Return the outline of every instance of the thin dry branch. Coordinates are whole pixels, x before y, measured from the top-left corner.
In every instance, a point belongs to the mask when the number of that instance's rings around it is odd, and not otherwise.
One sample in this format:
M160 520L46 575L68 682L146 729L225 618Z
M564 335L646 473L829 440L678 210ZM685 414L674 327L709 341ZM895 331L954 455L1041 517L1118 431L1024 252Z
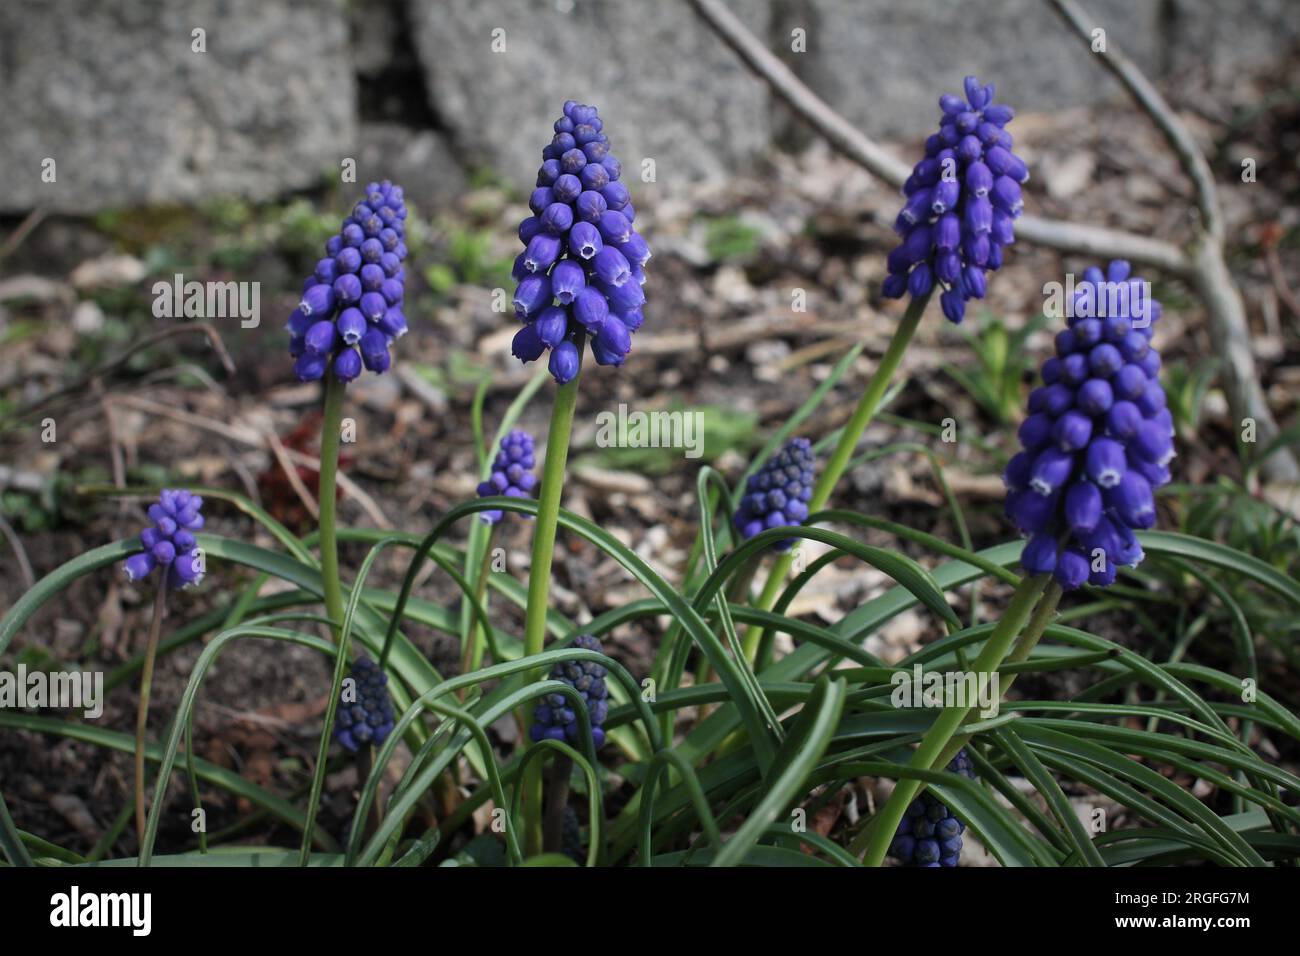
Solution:
M1108 52L1102 59L1165 136L1193 184L1202 221L1199 235L1184 249L1165 241L1106 228L1024 216L1016 222L1018 238L1048 248L1098 259L1121 258L1148 265L1189 282L1206 308L1207 328L1216 352L1225 359L1221 378L1235 420L1254 419L1261 446L1280 433L1260 386L1242 300L1223 258L1221 214L1209 165L1188 130L1137 66L1112 47L1108 40ZM695 11L771 90L836 149L883 181L899 187L909 172L906 165L857 129L810 89L727 8L721 0L686 0ZM1268 481L1300 482L1300 468L1290 450L1282 447L1266 460L1260 470ZM1071 0L1048 0L1075 32L1091 45L1089 17Z
M1193 185L1204 232L1217 239L1222 235L1223 225L1212 172L1206 159L1187 127L1137 65L1116 46L1107 35L1104 52L1095 53L1103 67L1117 79L1159 130L1177 157L1181 166ZM1091 52L1093 42L1092 32L1099 25L1073 0L1048 0L1053 9Z
M838 113L801 80L719 0L687 0L723 41L794 111L841 153L887 183L900 188L910 171L908 165L868 137ZM1099 226L1074 224L1025 215L1017 221L1016 231L1022 239L1054 249L1095 257L1125 258L1186 277L1191 269L1190 260L1182 250L1170 243Z

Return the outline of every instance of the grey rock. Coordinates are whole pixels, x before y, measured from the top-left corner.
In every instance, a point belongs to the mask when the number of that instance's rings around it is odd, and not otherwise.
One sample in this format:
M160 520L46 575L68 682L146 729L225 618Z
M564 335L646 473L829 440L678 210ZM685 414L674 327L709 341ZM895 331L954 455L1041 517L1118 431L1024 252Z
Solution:
M720 180L738 164L746 164L771 143L770 103L767 91L682 3L638 0L564 0L544 3L525 0L459 0L436 3L411 1L410 16L433 107L452 136L459 156L471 167L491 168L522 190L529 189L566 98L598 106L613 148L638 199L656 191L670 192L695 182ZM770 0L736 0L731 7L761 35L766 33ZM641 181L641 162L647 158L655 160L655 184ZM505 45L504 52L493 52L494 30Z
M1222 82L1226 74L1244 64L1257 65L1283 57L1294 45L1300 34L1300 10L1294 0L1170 0L1166 9L1163 64L1174 75L1203 65L1209 68L1211 84Z
M362 183L377 179L389 179L402 185L409 201L420 215L429 216L440 206L453 203L463 195L467 185L466 177L443 136L432 130L416 130L395 123L363 123L360 128L358 152L358 181Z
M86 214L111 206L194 201L221 194L260 199L320 182L325 175L338 175L340 159L351 154L355 133L355 86L343 0L225 0L221 3L111 0L88 4L74 0L51 0L36 4L0 3L0 113L5 119L5 135L0 138L0 167L5 170L6 188L0 192L0 212L21 211L39 204L55 210ZM42 161L48 156L56 161L57 182L41 181ZM192 51L192 30L206 30L205 53Z
M971 74L996 85L998 101L1013 104L1021 112L1081 105L1121 94L1120 88L1042 0L929 0L905 4L892 0L799 0L808 20L808 51L793 65L802 78L835 108L874 137L920 138L933 131L939 117L937 99L942 92L961 94L964 76ZM1088 8L1108 37L1141 63L1151 61L1160 41L1156 20L1158 3L1126 0L1089 0ZM787 13L783 22L792 23L797 16Z

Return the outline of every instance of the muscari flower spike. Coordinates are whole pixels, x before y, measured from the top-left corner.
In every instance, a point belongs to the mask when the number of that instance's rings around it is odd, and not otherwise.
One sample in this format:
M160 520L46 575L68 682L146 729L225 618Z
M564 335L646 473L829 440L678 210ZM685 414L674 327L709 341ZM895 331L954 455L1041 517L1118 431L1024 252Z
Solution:
M890 855L906 866L931 868L942 867L956 867L959 862L965 825L940 801L927 791L909 805L890 848ZM946 770L974 779L973 766L966 751L962 748L947 766Z
M745 540L763 531L777 527L799 525L807 518L817 464L810 441L805 437L791 439L778 454L770 459L747 480L746 489L734 517L735 526ZM793 540L783 540L771 546L777 551L786 551L792 546Z
M553 667L550 673L550 679L562 681L572 686L581 693L587 708L592 728L592 738L595 749L601 747L606 739L603 726L608 710L608 690L606 684L606 667L594 661L562 661ZM578 744L579 723L571 701L562 694L550 694L535 708L530 736L534 742L549 739ZM592 635L578 635L572 645L577 648L598 651L602 650L600 639Z
M1012 136L1003 128L1015 115L1011 107L993 102L994 85L981 86L973 75L965 78L965 100L949 93L940 97L940 130L925 141L925 155L902 186L907 200L893 227L903 238L887 259L888 274L881 291L888 298L919 297L929 294L936 284L943 289L940 298L944 315L954 323L961 323L968 300L984 298L987 271L996 271L1002 265L1004 248L1014 241L1014 220L1022 213L1021 185L1030 177L1025 163L1012 152Z
M595 107L567 100L562 117L554 123L554 139L542 152L543 159L529 203L533 214L520 223L519 236L526 249L515 260L513 275L517 283L513 303L516 314L524 324L512 342L512 354L528 364L550 349L549 370L559 385L571 381L580 370L584 340L590 335L593 355L599 365L621 366L631 349L631 335L643 324L645 266L650 257L649 247L633 226L636 214L627 187L620 181L621 165L611 152Z
M193 534L205 525L201 511L204 499L188 491L163 489L158 502L150 505L147 513L153 525L141 531L140 540L145 550L126 559L124 567L128 580L137 581L146 578L158 567L163 567L170 587L179 588L197 584L203 576L203 561Z
M394 713L387 687L387 674L370 658L363 656L355 660L349 675L355 683L355 695L348 695L346 690L337 710L333 734L335 738L344 748L353 753L366 744L381 745L395 726ZM354 696L355 700L347 700L346 696Z
M528 497L536 483L536 478L532 471L535 465L534 450L534 441L531 435L521 430L512 430L501 440L499 450L493 461L489 478L477 485L478 497L501 495L516 497ZM502 519L503 513L499 508L479 513L487 524L495 524Z
M294 371L300 381L317 381L330 371L344 383L355 379L364 368L382 374L392 363L389 349L393 341L406 333L407 323L402 310L405 274L402 263L408 251L404 241L407 212L401 187L386 182L369 184L362 199L326 244L326 253L304 284L302 298L289 319L290 353L295 359Z
M1064 590L1087 584L1105 587L1114 581L1118 566L1136 566L1144 556L1133 530L1152 527L1156 517L1154 491L1170 480L1169 464L1175 454L1173 421L1158 375L1162 360L1150 341L1162 307L1147 293L1147 284L1131 276L1128 262L1112 261L1105 272L1090 267L1077 288L1067 328L1056 335L1056 354L1042 365L1043 384L1029 395L1029 416L1018 430L1023 450L1012 458L1005 473L1007 514L1028 538L1020 562L1027 574L1052 574Z

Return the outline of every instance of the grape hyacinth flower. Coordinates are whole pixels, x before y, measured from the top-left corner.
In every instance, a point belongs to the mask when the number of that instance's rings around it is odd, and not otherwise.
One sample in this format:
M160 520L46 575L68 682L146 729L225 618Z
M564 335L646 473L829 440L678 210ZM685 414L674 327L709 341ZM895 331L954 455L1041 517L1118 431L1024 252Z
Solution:
M529 203L532 214L520 223L519 236L526 249L515 260L513 276L517 283L513 302L516 314L524 324L512 342L512 354L528 364L550 349L549 370L559 385L571 381L580 370L584 341L590 336L594 358L599 365L621 366L631 348L631 336L643 323L645 266L651 256L647 244L634 228L636 214L627 187L620 181L621 165L611 152L596 108L567 100L562 117L554 123L554 140L542 151L543 160Z
M367 185L365 195L326 244L326 252L304 284L301 301L289 318L290 353L295 359L294 371L301 382L317 381L329 371L341 382L352 381L364 368L381 374L391 366L390 345L408 331L403 311L406 208L401 187L386 181Z
M163 567L169 587L175 589L197 584L203 576L203 561L193 534L205 525L201 510L204 499L188 491L163 489L159 501L149 506L148 515L153 524L140 533L140 540L145 550L126 559L124 567L128 580L138 581L148 577L156 568Z
M817 463L809 439L800 437L790 440L778 454L767 461L757 472L750 476L734 518L735 527L746 540L765 530L777 527L799 525L808 517L808 503L812 494ZM783 540L773 545L774 550L788 551L793 540Z
M1050 574L1067 591L1086 583L1104 587L1114 582L1117 566L1136 566L1144 556L1133 530L1152 527L1156 517L1154 491L1170 480L1169 464L1174 456L1173 422L1158 375L1162 360L1150 341L1161 306L1149 297L1146 284L1131 276L1128 262L1112 261L1105 272L1090 267L1077 288L1067 328L1056 335L1056 354L1042 365L1043 384L1029 395L1029 415L1018 431L1023 450L1012 458L1005 473L1007 514L1029 539L1020 558L1027 574Z
M493 461L489 478L477 485L478 497L501 495L516 497L528 497L537 481L532 471L535 464L533 437L526 432L517 429L511 431L501 440L499 450ZM495 524L502 519L503 513L499 508L479 513L487 524Z
M903 239L889 255L882 293L888 298L921 297L940 286L942 311L953 324L963 321L967 300L984 298L987 271L995 271L1002 265L1004 248L1014 241L1014 221L1022 212L1021 186L1029 177L1026 164L1012 152L1012 137L1004 127L1015 115L1011 107L993 102L994 85L981 86L973 75L965 78L965 99L948 93L940 97L940 130L925 141L925 155L902 186L906 201L893 226Z
M333 735L344 748L353 753L366 744L381 745L393 729L395 724L393 708L387 687L387 674L370 658L361 655L353 664L349 675L354 682L354 694L345 688L337 711Z
M958 866L962 846L962 837L965 827L939 799L927 791L910 804L890 847L890 854L906 866L933 868ZM946 770L974 779L973 766L966 751L962 748L947 766Z
M592 738L595 749L601 747L606 739L603 726L608 710L608 690L606 686L606 668L594 660L558 662L550 671L550 679L562 681L580 692L586 705L592 728ZM530 734L534 742L550 739L577 745L579 728L577 716L569 699L557 693L546 696L535 709ZM573 647L595 651L601 651L600 639L592 635L579 635L574 640Z

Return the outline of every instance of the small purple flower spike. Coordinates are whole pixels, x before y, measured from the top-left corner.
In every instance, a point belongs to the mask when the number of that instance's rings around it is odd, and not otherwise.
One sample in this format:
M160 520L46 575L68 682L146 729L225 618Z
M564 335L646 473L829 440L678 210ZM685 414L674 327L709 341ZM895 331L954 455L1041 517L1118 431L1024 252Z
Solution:
M745 540L767 529L801 524L808 518L808 504L812 495L817 462L808 438L794 438L776 455L767 461L748 481L734 518L734 525ZM773 545L773 550L786 551L792 546L792 540L784 540Z
M162 567L169 587L176 589L198 584L204 573L204 557L197 547L194 533L203 527L202 498L188 491L164 489L158 502L149 506L148 515L153 524L141 533L140 540L143 550L126 559L123 566L129 581L140 581L147 577L157 568Z
M405 222L407 215L402 188L386 181L369 183L364 196L326 244L326 256L318 262L312 276L306 280L301 301L288 320L289 352L295 359L294 371L300 381L316 381L331 372L340 382L352 381L365 369L382 374L391 364L390 345L408 330L402 307L404 290Z
M890 854L904 866L927 868L955 867L959 864L965 826L939 799L927 791L911 804L899 826L890 848ZM973 763L963 747L945 768L950 771L975 780Z
M938 100L942 114L939 132L927 138L924 158L916 164L902 189L907 200L893 225L902 242L889 254L882 292L888 298L920 297L939 287L943 315L955 324L962 322L969 299L982 299L986 291L985 271L996 271L1002 263L1004 248L1014 241L1014 221L1022 212L1021 186L1029 177L1025 163L1012 153L1012 137L1004 128L1015 114L1010 107L992 102L993 85L981 86L974 76L965 79L966 100L947 93Z
M589 336L596 364L621 367L631 349L631 335L643 322L645 266L650 257L648 246L633 226L635 214L627 187L620 181L621 166L611 153L596 108L570 100L564 104L564 115L554 123L555 136L546 149L529 204L533 214L520 223L519 236L525 248L516 261L514 308L524 327L513 340L512 353L524 363L539 360L547 349L552 350L547 366L559 385L571 381L580 371L584 343Z
M608 711L607 669L596 661L564 661L555 665L550 672L550 679L565 682L580 692L587 707L592 730L592 740L595 748L599 749L605 741L606 735L603 727ZM534 742L550 739L579 745L579 723L571 700L559 693L545 696L535 709L530 735ZM592 635L579 635L574 639L573 647L600 652L602 648L599 638Z
M489 478L477 485L478 497L501 495L525 497L530 496L536 483L536 478L532 471L535 465L534 444L532 436L521 430L512 430L501 441L499 450L493 461ZM502 519L503 513L499 508L479 513L487 524L495 524Z
M1131 276L1128 262L1112 261L1104 274L1098 267L1086 270L1071 305L1067 328L1056 336L1056 354L1042 365L1043 384L1029 395L1028 416L1018 432L1023 450L1012 458L1005 473L1007 515L1028 538L1020 562L1027 574L1049 574L1067 591L1087 583L1102 588L1114 582L1118 566L1136 566L1144 556L1133 530L1152 527L1156 517L1154 491L1170 480L1169 462L1174 458L1173 422L1158 376L1161 358L1150 342L1161 305L1150 297L1147 283Z
M387 685L388 676L374 661L363 655L354 662L350 675L355 684L351 695L345 688L337 710L333 736L348 751L354 753L367 744L379 747L395 727L394 712Z

